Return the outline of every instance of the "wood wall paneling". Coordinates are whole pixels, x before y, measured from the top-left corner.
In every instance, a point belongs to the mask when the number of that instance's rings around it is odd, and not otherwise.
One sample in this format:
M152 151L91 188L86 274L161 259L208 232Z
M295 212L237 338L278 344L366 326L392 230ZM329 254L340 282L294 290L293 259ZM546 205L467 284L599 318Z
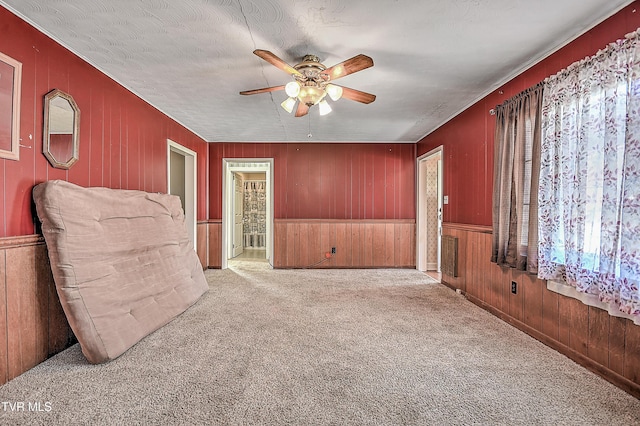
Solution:
M497 265L489 263L487 270L487 290L485 293L485 299L489 305L493 306L497 308L498 306L499 283L500 283L498 275L499 269Z
M364 223L360 225L363 228L364 234L362 242L362 246L361 253L362 251L361 265L374 265L374 243L375 245L374 236L374 224L370 223Z
M273 260L272 264L277 268L286 267L286 252L287 224L280 222L274 222L274 247Z
M203 269L208 268L208 249L209 243L208 239L209 235L207 222L198 222L196 229L197 238L196 236L197 243L196 252Z
M415 265L417 264L416 259L416 252L415 248L417 243L415 225L412 230L409 231L411 236L411 241L410 245L411 249L411 256L410 265Z
M296 223L286 223L286 244L284 250L284 267L290 267L295 265L295 255L296 245L295 238L297 234L296 227Z
M217 143L209 149L209 220L222 218L222 159L227 158L274 158L274 218L279 219L371 220L386 220L415 219L415 172L416 144L358 144L350 143L338 144L302 143Z
M208 245L207 249L208 253L208 261L206 267L209 268L221 268L222 264L221 262L222 258L221 244L222 238L222 226L221 222L214 222L210 221L208 224Z
M0 384L14 378L56 353L70 346L75 340L58 299L44 243L40 237L32 236L9 237L0 239L0 284L1 288L0 307Z
M609 361L609 329L610 331L609 321L611 317L608 312L598 308L590 307L588 311L588 340L587 347L588 357L592 359L597 363L610 368Z
M19 161L0 159L3 176L12 177L0 181L0 199L3 203L0 218L0 237L32 235L36 232L32 210L31 190L34 185L47 180L62 179L84 186L105 186L115 188L139 189L154 192L166 192L166 140L169 138L197 152L199 176L198 193L198 219L206 219L206 169L208 146L206 142L106 76L6 9L0 6L0 20L3 26L3 35L0 39L0 51L23 63L20 133L24 140ZM69 170L54 169L42 154L42 116L44 95L56 87L72 95L81 110L80 133L81 137L79 161Z
M570 298L546 289L546 282L524 272L498 266L490 263L491 238L484 227L461 227L444 224L443 235L454 235L458 238L460 250L459 267L459 277L442 276L443 283L455 289L460 289L470 300L590 369L635 396L640 398L640 327L629 320L610 316L606 311L586 305L576 299ZM517 282L517 294L511 294L511 281Z
M488 300L492 298L492 273L493 265L485 259L479 258L477 259L478 273L482 277L483 283L482 300ZM491 253L492 235L487 233L479 233L480 241L480 252L488 254Z
M415 220L378 220L374 221L342 220L311 220L296 219L290 220L276 219L274 229L274 268L303 268L307 267L336 268L346 267L353 268L378 267L415 267ZM337 252L332 256L326 257L334 246Z
M528 305L522 307L523 311L523 322L534 329L538 331L542 332L543 308L543 292L546 286L544 282L540 280L538 280L536 276L526 273L521 273L519 279L519 289L522 293L522 301Z
M559 297L558 293L546 289L546 283L542 280L541 282L544 287L542 298L542 327L541 332L545 335L556 341L560 341L559 334Z
M573 300L571 299L559 296L558 301L558 340L564 345L571 348L570 341L571 341L570 334L572 323L570 304Z
M359 226L353 223L345 223L345 247L340 251L344 251L343 255L345 260L345 266L351 267L355 264L358 264L359 258L359 253L355 249L358 245L353 241L357 242L359 240L355 233L359 232Z
M386 224L378 225L370 224L372 233L372 260L370 265L374 265L387 266L386 263L387 256L385 244L386 240Z
M350 262L351 240L347 241L347 225L352 225L345 223L335 223L335 241L336 253L334 254L335 266L338 267L345 267L350 266ZM342 250L338 251L337 246L342 247Z
M589 309L579 301L571 298L567 298L567 303L564 305L570 316L569 339L569 347L582 355L588 356L588 341L589 323L588 319L589 315Z
M304 258L296 259L295 265L300 265L305 266L314 264L325 259L324 254L330 251L332 244L335 244L329 235L331 227L329 223L313 223L309 224L301 222L300 221L298 229L298 239L305 241L305 252L307 256Z
M465 250L459 254L465 259L465 277L473 277L473 279L465 279L465 288L467 292L476 297L480 297L479 292L479 282L480 278L476 269L477 259L474 255L478 249L477 243L478 233L466 234L464 249Z
M607 333L609 340L609 368L617 374L624 376L625 350L625 343L626 328L628 321L622 318L616 317L611 317L609 321L609 329Z
M412 257L416 250L411 248L415 246L415 233L412 233L412 227L404 226L401 224L394 224L395 228L394 233L395 237L394 246L394 252L396 256L395 264L402 265L415 265L415 261Z
M7 316L6 281L6 250L0 250L0 385L5 383L9 380L9 376L8 359L9 361L7 344L8 340L7 333L8 329Z
M48 320L47 325L46 340L48 341L47 354L47 358L63 350L77 341L68 323L58 295L52 273L46 246L43 243L36 246L36 255L35 259L36 271L36 279L39 288L46 292L47 296L47 316Z
M531 87L568 66L572 63L594 54L609 43L614 42L640 27L640 13L637 14L638 2L633 2L615 14L503 85L419 141L416 154L420 156L439 146L443 146L443 173L444 195L449 195L449 203L443 206L443 220L447 222L492 225L492 186L495 116L489 116L488 111L524 90Z
M520 277L523 273L512 269L507 270L510 274L509 290L506 294L508 298L508 314L515 319L519 321L523 322L524 316L523 307L524 302L523 291L521 282ZM517 291L515 295L511 290L511 286L512 282L517 282Z
M299 228L297 232L298 238L296 249L297 256L296 262L300 265L309 265L311 262L311 257L309 253L310 249L309 244L309 223L300 223Z
M363 264L364 260L362 249L362 244L360 244L361 239L363 234L361 233L362 229L361 224L357 223L351 223L351 262L350 266L354 266L356 265Z
M467 292L467 285L466 278L470 276L467 272L467 264L470 258L464 254L468 253L467 252L468 238L467 238L469 234L464 232L460 230L455 230L454 235L458 240L458 274L457 281L459 282L460 288L463 292Z
M385 234L384 247L384 260L383 265L391 267L396 265L396 249L395 245L396 225L395 223L386 223L384 227ZM408 244L410 240L405 240L404 242L400 242L400 244Z
M511 290L510 292L512 278L510 269L502 266L497 266L497 272L498 280L497 284L498 290L498 297L499 299L497 304L500 306L500 310L506 313L510 312L510 304Z
M640 383L640 326L635 325L627 320L625 339L624 366L624 376L634 383ZM640 396L636 395L639 399Z
M333 247L337 247L336 236L337 238L336 229L337 222L331 222L333 223L321 224L321 231L323 236L321 246L322 247L320 255L322 256L324 255L328 262L331 267L337 267L337 263L336 258L331 252ZM326 256L331 255L328 257Z
M9 380L36 365L46 357L48 346L41 336L48 329L47 318L46 319L48 295L39 288L36 277L35 258L35 246L25 246L6 251L6 269L7 313L8 327L7 332L8 364Z

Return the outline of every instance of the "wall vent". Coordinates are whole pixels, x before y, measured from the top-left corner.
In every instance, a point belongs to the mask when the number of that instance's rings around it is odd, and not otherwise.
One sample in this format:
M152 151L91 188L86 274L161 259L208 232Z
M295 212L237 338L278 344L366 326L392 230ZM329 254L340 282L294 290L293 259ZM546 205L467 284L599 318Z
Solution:
M452 277L458 277L458 238L450 235L442 235L441 240L442 247L441 266L441 270L442 274Z

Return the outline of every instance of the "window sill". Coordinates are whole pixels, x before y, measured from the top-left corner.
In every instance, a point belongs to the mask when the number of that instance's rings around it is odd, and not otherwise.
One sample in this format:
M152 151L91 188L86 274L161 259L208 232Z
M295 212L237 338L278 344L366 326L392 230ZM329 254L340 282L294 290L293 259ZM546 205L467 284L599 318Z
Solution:
M547 283L547 289L565 296L580 300L584 304L598 308L607 311L612 316L628 319L638 325L640 325L640 317L636 317L619 311L616 306L600 301L598 296L584 293L578 291L573 287L563 283L549 280Z

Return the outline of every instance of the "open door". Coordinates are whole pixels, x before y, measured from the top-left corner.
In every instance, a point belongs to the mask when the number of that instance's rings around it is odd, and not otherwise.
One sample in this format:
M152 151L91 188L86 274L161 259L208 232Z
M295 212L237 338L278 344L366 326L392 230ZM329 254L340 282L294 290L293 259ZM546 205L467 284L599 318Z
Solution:
M234 217L233 236L232 257L236 257L243 253L243 202L244 198L243 189L243 182L241 177L236 173L233 174L234 186L234 196L233 213Z
M195 251L197 244L197 229L197 153L170 140L167 140L167 175L168 179L167 188L169 194L178 195L181 200L185 216L185 224Z
M417 169L416 200L417 204L416 215L416 245L416 269L424 272L429 271L440 272L441 254L441 242L443 210L443 158L442 147L439 147L418 158L417 163Z

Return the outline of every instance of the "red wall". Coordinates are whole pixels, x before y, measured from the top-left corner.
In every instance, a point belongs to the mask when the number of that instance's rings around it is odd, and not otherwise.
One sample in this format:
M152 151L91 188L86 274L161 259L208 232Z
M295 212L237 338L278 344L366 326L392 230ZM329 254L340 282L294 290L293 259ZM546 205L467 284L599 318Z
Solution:
M197 152L199 177L198 200L198 219L206 219L206 167L208 146L203 140L143 101L73 54L5 9L0 6L0 51L22 63L22 90L20 114L20 137L22 138L19 161L0 159L0 237L34 234L32 211L31 190L34 185L45 180L62 179L84 186L105 186L115 188L138 189L155 192L167 192L166 142L168 138ZM72 95L81 110L80 147L80 160L68 171L52 168L42 153L43 96L55 87Z
M522 91L540 82L546 77L554 74L576 61L594 54L609 43L640 27L640 1L636 1L555 53L499 88L426 137L418 143L417 154L419 156L442 144L444 151L444 195L449 195L449 204L443 207L443 220L447 222L482 225L492 225L493 140L495 128L495 117L489 114L489 110Z
M296 144L274 143L218 143L210 145L209 163L210 173L210 219L221 219L222 187L222 158L274 158L274 216L279 219L415 219L415 163L416 153L414 144L342 144L300 143Z
M321 144L311 143L289 144L219 143L208 145L201 139L161 113L5 9L0 8L0 50L23 63L21 116L20 131L23 146L20 161L0 160L0 237L34 233L31 202L31 188L38 182L53 179L65 179L81 185L166 191L166 138L171 139L197 152L199 177L198 204L198 219L219 219L221 215L221 158L275 158L275 217L293 219L415 219L415 158L437 146L444 145L444 187L450 203L444 207L444 221L483 225L491 225L491 206L494 118L487 112L505 100L583 57L594 54L598 49L640 26L640 12L634 11L640 2L635 2L617 14L492 93L425 138L416 146L409 144ZM42 154L42 103L44 95L56 87L73 95L82 112L80 138L80 160L68 172L52 168ZM207 201L207 174L210 194Z

